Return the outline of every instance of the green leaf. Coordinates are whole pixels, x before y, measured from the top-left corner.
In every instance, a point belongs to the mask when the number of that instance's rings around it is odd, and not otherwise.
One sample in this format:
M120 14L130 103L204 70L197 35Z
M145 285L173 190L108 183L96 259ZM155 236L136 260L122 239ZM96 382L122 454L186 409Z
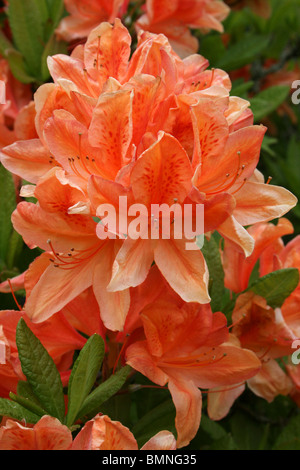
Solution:
M290 88L287 86L278 85L264 90L249 100L251 104L251 109L254 114L254 121L257 122L261 121L261 119L267 116L277 109L286 99L288 96Z
M205 239L205 242L202 251L209 269L210 289L211 303L211 307L213 312L220 311L222 308L223 300L225 292L224 281L224 272L221 260L220 250L217 242L215 238L211 236L210 240Z
M1 196L0 213L0 222L1 220L0 229L0 260L4 261L6 257L12 230L11 215L14 210L16 206L16 201L15 188L12 176L11 172L10 174L0 163L0 192Z
M9 0L8 12L9 22L12 32L14 43L23 56L28 68L28 72L36 78L38 78L40 74L40 64L41 58L45 44L44 37L45 15L45 0Z
M84 401L90 392L95 382L104 357L105 349L105 345L103 339L98 334L91 336L80 353L73 367L69 382L69 387L68 392L69 402L67 418L67 425L70 426L74 423L76 417Z
M53 360L36 336L32 332L26 324L22 317L18 324L16 332L16 340L19 356L21 363L22 370L28 381L34 393L48 414L57 418L63 422L65 411L63 388L60 375L55 365Z
M176 412L172 399L167 400L153 409L141 418L137 424L133 427L132 432L136 438L138 443L139 447L143 446L147 441L157 433L163 430L168 430L176 436L175 419Z
M273 450L300 450L300 415L292 417L288 424L283 430L277 439L274 446Z
M37 415L29 411L19 404L13 401L6 399L0 398L0 415L5 416L18 421L26 420L26 423L35 424L40 420L40 416Z
M29 74L28 74L24 60L24 59L21 53L16 50L12 48L13 49L8 49L6 52L6 56L11 70L16 79L25 84L27 84L31 83L35 81L35 78Z
M53 30L57 27L64 13L64 1L62 0L46 0L48 7L49 14L51 21L51 23Z
M232 96L236 96L241 97L245 99L248 99L247 92L248 91L251 89L254 83L253 81L244 82L243 80L237 80L232 83L231 97Z
M237 450L237 446L231 434L229 433L225 436L223 437L218 440L214 441L210 447L210 450Z
M47 61L48 56L52 56L58 54L67 54L67 50L66 43L61 41L57 40L55 35L52 35L45 47L41 59L41 76L43 81L47 81L50 77L50 73L48 68Z
M20 234L18 234L14 229L9 240L9 241L6 259L6 265L8 269L13 269L18 258L22 251L23 245L23 240Z
M299 273L298 269L294 268L288 268L275 271L259 279L250 286L247 290L248 292L250 290L256 294L266 299L268 305L273 308L281 307L287 297L294 291L297 286L299 282Z
M248 34L246 35L233 45L230 45L226 51L217 63L217 67L226 70L227 72L233 70L240 68L250 63L255 59L266 49L268 45L270 40L269 36Z
M201 431L205 432L212 440L219 440L225 437L226 436L226 432L223 427L219 423L212 420L204 414L203 414L201 418Z
M130 366L125 366L107 380L100 385L85 399L81 408L77 416L78 419L83 417L89 415L95 416L100 410L101 405L114 395L121 389L125 382L131 370Z
M265 136L262 143L262 150L263 150L268 154L273 157L276 157L276 153L271 147L277 143L277 139L273 137Z
M5 58L6 56L6 51L9 49L13 48L13 46L9 40L7 38L1 30L0 33L0 52Z
M47 414L45 410L29 399L18 395L16 395L11 392L10 392L9 396L11 400L19 404L31 412L41 417Z
M27 381L19 381L17 387L17 394L20 396L24 398L27 398L37 405L40 406L41 406L39 401L35 395L30 385Z
M237 445L239 450L259 450L260 447L265 435L265 430L268 424L264 424L260 423L247 414L238 410L231 418L230 423L231 430L234 440Z

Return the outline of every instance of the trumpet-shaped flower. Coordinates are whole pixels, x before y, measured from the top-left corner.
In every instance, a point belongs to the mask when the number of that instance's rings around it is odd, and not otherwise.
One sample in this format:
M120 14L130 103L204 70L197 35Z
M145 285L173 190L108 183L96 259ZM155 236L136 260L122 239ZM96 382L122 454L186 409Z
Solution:
M162 386L167 384L173 399L176 410L177 447L181 447L187 445L197 432L201 417L201 393L199 388L208 389L216 387L232 385L245 380L256 374L260 368L261 363L253 352L241 348L229 342L229 335L226 318L222 313L212 313L209 305L203 306L191 303L181 306L161 300L145 308L141 314L145 335L145 340L136 342L130 345L126 352L126 360L132 367L146 376L153 382Z

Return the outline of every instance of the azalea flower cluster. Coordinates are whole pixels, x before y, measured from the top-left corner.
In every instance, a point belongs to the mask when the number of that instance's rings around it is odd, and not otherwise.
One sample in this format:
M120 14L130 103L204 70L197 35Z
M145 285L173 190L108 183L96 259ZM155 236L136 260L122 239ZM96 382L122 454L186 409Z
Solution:
M219 69L208 70L209 63L204 57L194 54L183 59L174 51L165 35L155 34L168 17L196 27L216 27L227 10L222 2L189 2L210 11L201 24L193 22L191 4L186 15L174 1L167 17L164 10L169 2L148 2L135 52L131 55L131 35L116 16L127 4L120 2L89 2L88 15L84 2L65 2L73 14L64 20L60 28L72 34L75 29L83 36L90 30L92 6L102 15L105 3L108 17L114 24L103 22L89 33L86 43L77 45L70 56L59 54L47 59L53 83L44 84L35 92L34 100L18 116L20 130L14 143L7 142L1 152L1 164L17 177L27 182L21 189L21 198L34 198L35 202L21 201L12 215L14 228L30 248L39 247L42 251L25 273L0 285L1 292L25 289L26 301L19 311L0 311L0 339L6 350L5 364L0 365L0 396L7 397L24 378L15 341L17 323L22 316L53 358L64 385L68 384L74 352L83 348L87 337L98 333L106 342L106 375L114 374L119 363L128 365L159 387L168 388L175 406L177 439L166 430L154 436L143 449L172 449L188 445L197 432L201 421L202 390L208 394L208 412L212 419L222 419L247 384L254 393L270 401L278 394L290 394L299 401L299 371L290 365L284 371L275 360L290 355L299 329L299 288L288 298L282 309L272 309L261 297L246 291L254 265L260 260L260 277L284 267L299 267L298 237L284 248L281 237L293 231L291 224L281 217L296 205L297 199L287 190L270 184L256 168L266 127L253 124L253 115L246 100L230 95L231 82L227 73ZM103 203L112 205L118 214L120 196L126 197L129 205L174 204L204 207L204 234L208 240L215 231L225 240L221 248L227 289L239 295L230 325L224 313L211 311L209 287L209 271L201 249L186 250L186 239L176 239L171 226L169 239L133 239L117 233L115 237L102 237L107 230L100 219L99 208ZM5 419L0 430L0 448L77 449L137 449L136 440L128 429L100 413L81 429L73 441L71 430L51 416L44 416L34 427ZM277 226L269 222L276 218L281 218ZM81 16L87 16L80 32Z
M65 0L65 6L70 15L62 20L57 30L57 36L67 41L73 41L87 37L92 29L104 21L114 22L115 18L123 18L126 24L134 21L133 27L137 32L141 30L158 34L161 33L167 36L176 52L182 57L197 52L199 44L197 38L191 34L190 28L206 31L213 29L222 32L223 28L222 21L229 15L230 8L221 0L200 0L176 1L170 2L166 0L137 0L130 2L126 0L115 0L111 1L103 0Z

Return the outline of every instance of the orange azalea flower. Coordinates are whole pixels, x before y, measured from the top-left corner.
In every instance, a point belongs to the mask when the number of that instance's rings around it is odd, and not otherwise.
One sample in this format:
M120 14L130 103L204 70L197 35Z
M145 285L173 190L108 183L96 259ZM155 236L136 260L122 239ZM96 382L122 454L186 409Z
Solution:
M92 30L99 24L104 21L113 22L116 17L123 15L126 11L129 0L64 0L65 6L70 15L71 16L64 17L56 31L58 37L68 41L81 38L86 38Z
M246 381L248 387L255 395L263 398L270 403L279 395L287 396L293 393L295 389L292 381L285 372L275 360L269 359L265 362L263 362L260 371L253 377ZM222 387L221 391L217 388L208 393L208 398L207 409L209 417L213 420L221 420L227 415L236 399L245 391L245 384L238 383L234 386L228 387Z
M111 276L111 267L115 256L115 252L119 247L119 241L100 241L96 234L96 224L90 216L75 214L69 215L68 210L75 202L84 200L85 196L79 187L72 185L65 179L63 170L55 167L46 177L41 179L34 192L39 202L38 205L24 202L19 204L12 217L13 224L17 231L22 234L24 241L31 247L38 245L47 252L34 261L29 276L33 277L31 292L27 291L26 312L33 321L42 322L60 310L79 295L91 286L98 302L101 307L101 316L106 326L114 331L122 329L129 306L130 299L128 289L120 293L109 293L106 288Z
M32 119L32 105L30 105L29 109L27 108L32 98L30 86L21 84L11 73L8 62L4 59L0 57L0 80L2 84L2 92L4 100L0 104L0 149L10 144L19 139L30 139L36 136L34 125L34 119ZM22 109L22 114L19 113Z
M145 308L141 314L146 339L130 345L126 352L127 363L146 376L153 382L162 386L168 384L176 409L176 418L175 422L178 435L177 446L182 447L188 444L195 435L199 427L201 416L201 393L199 388L211 388L231 385L245 380L256 374L260 368L261 363L253 352L245 350L228 342L229 335L225 316L221 313L212 313L209 305L190 304L184 304L181 308L175 304L161 300Z
M71 432L66 426L62 424L55 418L45 415L33 426L25 426L13 420L8 420L0 428L0 450L138 450L137 442L131 432L119 422L111 420L108 416L98 415L92 420L87 422L73 441ZM140 450L176 450L176 441L173 435L167 431L161 431L150 439Z
M24 312L12 311L0 311L0 336L1 342L6 345L6 352L3 363L0 363L0 391L1 397L8 397L10 391L16 393L17 387L19 380L26 380L22 372L15 339L17 325L21 317L24 318L28 326L39 339L53 359L61 374L61 376L64 386L68 383L70 372L69 370L72 363L74 351L83 347L85 343L85 339L76 331L66 319L62 312L52 316L50 320L37 325L31 322Z
M254 393L270 402L278 395L294 394L292 366L286 366L286 373L274 359L291 355L293 351L292 347L293 341L300 337L299 318L299 286L295 291L287 298L282 307L274 310L266 304L265 300L250 292L243 294L239 296L232 316L234 333L243 346L254 351L262 361L262 367L258 374L247 381L248 386ZM235 249L230 242L226 241L223 256L223 260L225 271L225 285L238 294L247 288L252 270L259 259L259 274L262 276L282 268L295 267L300 268L299 255L299 249L300 237L296 237L285 248L281 236L293 233L293 225L286 219L280 219L277 225L263 223L252 226L248 230L255 240L255 247L252 255L247 258ZM230 390L212 394L208 399L208 409L211 419L222 419L228 412L238 395L243 392L244 386L240 386L235 390Z
M227 288L237 293L241 292L247 288L251 274L258 260L260 260L260 277L281 267L278 257L278 253L282 251L283 247L282 236L293 233L294 229L290 221L284 218L279 220L277 225L264 223L256 224L248 229L248 233L254 238L255 242L254 250L250 256L246 258L244 254L236 250L236 248L228 239L225 243L223 255L223 263L225 274L225 284Z
M300 406L300 369L299 365L291 364L291 363L286 366L286 368L287 372L292 382L292 389L290 393L290 396L297 405L299 408Z
M253 118L246 101L229 97L230 83L227 74L219 70L206 71L207 61L200 56L192 56L182 61L172 50L165 37L144 33L140 37L138 48L129 61L131 39L125 27L117 19L114 26L104 22L91 33L85 47L78 46L71 57L59 55L49 60L50 67L55 83L42 86L36 96L36 127L40 139L20 142L2 151L2 163L9 169L36 184L54 166L60 166L64 169L62 186L73 188L65 202L57 201L61 189L56 190L57 179L51 171L52 190L48 192L44 181L44 198L54 197L59 207L63 207L64 224L82 219L92 228L87 230L89 245L84 240L84 250L95 248L93 216L97 213L97 201L109 198L110 203L116 199L115 194L128 196L133 195L132 202L165 202L170 205L177 198L181 203L204 204L204 231L217 230L249 256L253 248L253 239L242 226L280 216L296 204L296 198L286 190L265 184L255 171L265 128L251 125ZM102 317L109 328L122 328L129 305L127 289L144 281L154 258L170 285L187 301L208 302L207 287L207 269L200 251L192 257L184 247L183 241L163 240L155 246L151 243L136 243L129 239L125 241L114 265L113 261L123 242L97 243L106 253L105 281L97 282L98 298L115 299L116 324L109 324L108 303L101 308ZM51 306L44 307L39 288L37 298L32 294L27 305L31 316L39 317L42 312L45 318L91 285L94 268L87 270L99 257L83 256L70 270L60 268L61 275L57 277L52 269L53 282L62 276L73 281L64 302L61 295L52 295L46 286L52 277L43 276L38 285L48 292ZM15 224L30 244L46 247L32 232L36 219L26 228L15 215ZM63 243L63 238L60 234L55 240L54 251L67 254L73 245ZM150 190L144 176L148 162L151 166L154 191ZM55 213L45 199L43 211ZM158 178L168 183L160 192ZM23 204L16 214L29 210L29 206ZM143 261L138 273L135 255ZM187 280L193 287L188 295L185 287ZM80 287L76 275L81 276L86 273ZM133 261L123 269L129 255ZM50 232L62 230L56 224ZM174 162L179 165L179 172L173 169ZM168 153L168 166L163 164ZM103 198L103 184L106 194ZM168 265L171 258L172 269Z
M72 435L70 430L55 418L46 415L41 418L39 422L32 427L24 426L17 422L11 420L7 420L4 426L0 427L0 450L69 450L72 444Z
M185 249L186 240L177 240L171 236L170 240L135 239L130 238L126 239L117 255L113 268L112 280L108 286L108 291L118 291L137 286L144 282L154 259L157 266L172 288L186 301L197 301L201 303L208 303L210 298L207 291L208 273L204 258L200 250L190 251ZM135 203L143 204L148 208L154 203L171 205L176 200L178 204L182 204L191 190L191 181L192 171L189 158L177 141L172 136L162 133L156 143L142 154L133 169L131 176L131 189ZM90 194L92 203L102 195L108 195L107 200L111 201L118 193L122 194L122 188L116 184L112 185L105 180L98 178L92 178ZM149 225L151 224L151 215L149 211ZM98 229L102 229L102 225L98 224ZM189 285L188 292L185 286Z
M286 373L274 359L289 355L293 352L292 345L294 340L297 339L293 325L283 318L282 311L278 308L274 310L266 304L266 300L250 292L238 296L235 308L232 314L234 341L243 347L253 351L262 362L262 366L258 373L246 381L249 388L254 394L272 402L277 395L289 395L293 389L293 383ZM236 386L226 388L225 386L221 392L216 388L208 397L208 413L211 419L218 420L222 419L226 416L234 402L245 389L245 384L237 382Z
M165 0L146 0L146 12L136 23L137 28L155 33L162 33L167 36L175 51L182 57L197 52L199 46L198 41L190 32L189 28L199 28L205 30L213 29L222 32L223 28L221 23L227 16L230 10L222 1L216 0L176 0L172 2Z
M267 305L266 300L252 292L248 292L238 297L235 308L232 314L232 320L234 325L233 332L239 339L243 347L250 349L257 353L260 358L277 358L292 354L292 343L297 337L287 321L285 321L280 308L273 309Z
M113 421L107 416L98 415L92 420L87 422L75 439L72 446L72 450L138 450L138 446L135 438L128 428L124 426L119 422ZM176 441L173 435L167 431L161 431L150 439L140 450L176 450Z
M225 273L225 286L237 293L245 290L248 286L251 272L259 259L259 275L263 276L279 269L290 268L296 268L300 271L300 256L299 258L300 236L296 237L285 246L281 237L293 233L294 230L292 225L287 219L281 218L276 226L270 223L266 223L256 224L247 230L252 235L255 240L255 247L251 256L247 258L242 254L237 252L235 248L230 242L226 241L223 256L223 262ZM281 312L285 321L297 337L300 337L299 311L300 305L300 284L285 301L281 309Z

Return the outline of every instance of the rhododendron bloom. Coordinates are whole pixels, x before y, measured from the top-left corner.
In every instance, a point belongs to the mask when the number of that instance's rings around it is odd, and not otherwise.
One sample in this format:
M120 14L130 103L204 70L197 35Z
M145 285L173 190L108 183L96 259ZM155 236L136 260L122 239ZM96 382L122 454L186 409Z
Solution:
M117 16L121 15L126 11L129 0L64 0L65 6L70 15L62 19L59 26L56 31L58 37L68 41L80 38L86 38L92 30L100 23L104 21L113 22Z
M229 95L231 85L227 74L220 70L205 70L208 64L202 56L193 55L181 61L163 35L141 34L137 48L129 61L131 37L125 27L116 19L114 26L104 22L90 34L85 46L78 46L70 56L58 55L49 59L49 67L55 83L42 86L36 94L36 130L39 138L16 143L2 151L1 162L11 171L38 185L34 195L39 199L39 207L22 202L13 217L14 225L29 246L37 246L49 251L47 240L51 240L54 265L46 269L26 305L30 316L39 321L48 317L92 285L106 326L111 329L122 329L129 307L129 287L135 287L144 281L154 260L168 282L185 301L210 302L207 290L208 273L201 251L193 253L185 249L185 241L170 236L170 240L101 240L96 236L104 230L101 219L96 230L94 219L102 203L114 204L118 196L127 196L128 204L141 203L148 208L152 203L204 205L204 232L217 231L248 256L253 250L253 239L243 226L279 217L296 204L296 198L287 190L264 183L262 176L256 170L265 127L252 125L253 118L246 101ZM35 232L33 227L45 218L45 227ZM26 186L21 195L29 196L31 190ZM80 230L75 236L75 226Z
M176 410L176 418L175 422L178 435L177 446L181 447L187 445L197 432L201 417L201 393L199 388L211 388L230 385L242 382L257 373L260 368L261 363L253 352L241 348L229 342L229 335L226 318L222 313L212 313L209 305L203 306L191 303L185 304L181 307L175 303L161 300L145 308L141 314L146 340L136 342L130 345L126 352L127 363L146 376L153 382L162 386L167 384L173 399Z
M23 235L24 239L29 246L37 245L52 254L44 257L44 264L34 286L28 295L25 308L29 316L35 321L43 321L66 306L72 300L91 286L101 308L101 315L104 322L110 329L122 329L129 306L129 292L113 293L107 292L106 288L110 278L111 267L119 241L101 241L96 234L96 223L89 216L77 214L68 215L68 208L72 206L74 202L84 198L83 192L78 188L67 181L62 170L53 168L38 184L34 193L38 199L39 205L24 202L19 204L12 218L15 228Z
M277 225L264 223L256 224L248 229L255 240L255 247L251 256L247 258L241 253L238 253L235 248L230 242L226 241L223 256L223 260L225 272L225 283L228 288L237 293L245 290L248 286L251 273L255 265L259 260L259 275L264 276L276 270L287 268L296 268L300 271L300 261L299 257L300 237L296 237L285 246L282 239L283 236L293 233L294 229L291 223L287 219L283 218L279 220ZM298 316L300 305L300 283L287 299L286 299L281 308L281 314L284 320L289 327L294 332L295 336L300 337L300 330Z
M146 0L146 12L137 22L137 27L155 33L162 33L166 35L173 47L180 56L184 57L192 53L197 52L199 44L196 38L190 33L189 28L196 28L206 30L213 29L222 32L223 28L221 23L227 16L230 10L221 0L176 0L171 2L167 0Z
M29 327L42 343L53 359L60 373L64 386L68 383L70 372L70 368L72 364L74 351L83 347L86 340L76 331L72 325L66 318L62 311L52 316L49 320L38 325L31 322L25 312L11 311L0 311L0 338L6 349L4 360L0 364L0 376L1 380L0 391L2 397L8 397L10 391L16 393L17 387L19 380L26 380L22 372L16 344L16 329L20 318L24 319Z
M111 420L108 416L102 415L97 415L94 419L87 422L75 439L72 446L72 450L113 450L117 451L122 450L138 450L137 442L135 438L128 428L124 426L119 422ZM161 431L150 439L140 450L176 450L176 441L173 435L167 431Z
M39 422L32 427L23 426L22 424L8 419L4 426L0 426L0 450L69 450L72 444L72 436L71 432L67 427L60 423L58 419L46 415L41 418Z
M297 338L294 332L289 326L288 322L284 318L280 308L273 309L267 305L266 300L259 296L256 296L252 291L239 296L237 300L235 308L232 315L233 324L237 323L233 328L233 332L239 339L243 347L253 350L262 357L273 358L283 357L292 353L292 343Z

